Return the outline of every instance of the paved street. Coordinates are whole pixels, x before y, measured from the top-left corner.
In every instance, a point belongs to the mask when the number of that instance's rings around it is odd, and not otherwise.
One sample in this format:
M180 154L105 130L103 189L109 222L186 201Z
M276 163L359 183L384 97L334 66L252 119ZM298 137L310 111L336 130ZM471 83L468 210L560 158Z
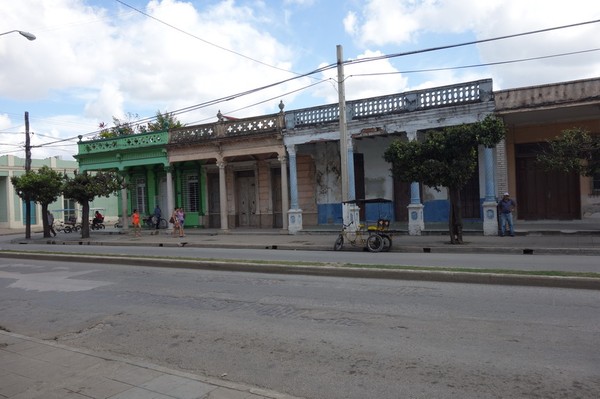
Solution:
M3 327L19 334L96 353L95 361L116 356L136 365L139 360L167 368L168 379L182 377L169 369L252 387L262 387L300 397L340 399L417 397L450 398L497 398L500 391L504 397L595 398L600 391L598 339L600 291L567 289L312 276L230 272L75 262L70 263L0 258L0 304ZM79 356L50 352L36 347L30 355L38 366L29 368L41 389L55 385L43 385L44 377L60 371L62 355L77 360ZM88 368L87 360L76 361L67 388L86 395L95 391L99 378L111 378L109 373L89 378L98 364ZM120 389L142 388L155 373L142 372L138 386L128 379L115 378L108 386ZM199 390L224 386L199 377L185 383ZM242 397L269 396L249 389L237 389ZM40 374L39 363L45 361L57 365ZM15 360L9 345L3 355ZM111 368L120 362L108 362Z

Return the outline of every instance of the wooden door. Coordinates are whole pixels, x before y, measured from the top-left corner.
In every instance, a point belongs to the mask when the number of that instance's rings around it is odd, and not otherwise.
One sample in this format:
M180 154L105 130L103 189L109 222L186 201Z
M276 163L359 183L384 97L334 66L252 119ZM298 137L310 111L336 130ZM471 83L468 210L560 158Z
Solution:
M462 217L466 219L481 219L481 213L480 191L479 178L479 167L477 164L474 174L464 187L460 190L461 202L461 207Z
M220 207L220 194L219 177L218 173L208 173L207 176L207 184L208 206L208 223L210 228L221 228Z
M286 213L287 215L287 210L282 210L282 197L281 174L281 168L271 168L271 178L272 198L273 220L272 228L283 228L283 214Z
M365 188L364 165L364 154L360 153L354 153L353 161L354 175L355 200L356 200L359 207L359 220L365 220L366 210L366 205L359 200L365 200Z
M579 177L575 172L565 173L544 170L536 161L535 155L541 147L529 145L521 145L516 148L517 156L516 161L516 184L517 192L513 196L517 203L517 213L520 219L531 220L567 220L580 219L580 196Z
M237 199L237 205L238 227L251 227L256 208L255 186L254 173L251 171L244 171L236 173Z
M395 177L393 178L394 184L394 207L395 221L402 222L408 222L408 210L407 208L410 203L411 197L411 183L402 181Z

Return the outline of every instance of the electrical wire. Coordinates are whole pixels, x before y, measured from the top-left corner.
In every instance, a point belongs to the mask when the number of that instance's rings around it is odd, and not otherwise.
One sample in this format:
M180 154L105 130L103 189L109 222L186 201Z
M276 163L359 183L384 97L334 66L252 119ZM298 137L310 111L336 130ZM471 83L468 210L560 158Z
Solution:
M148 14L143 11L136 8L120 0L114 0L117 2L143 15L168 27L193 38L201 41L204 43L222 50L233 54L251 61L274 69L293 74L297 75L301 75L301 74L282 68L269 64L246 55L224 47L206 40L191 33L177 27L153 16Z
M340 64L351 64L369 62L397 57L441 50L511 38L551 31L596 23L600 22L600 20L593 20L579 23L509 35L473 41L450 45L441 46L408 52L385 55L374 57L361 58L361 59L341 61ZM326 65L309 72L302 74L280 81L263 86L238 93L197 104L174 111L168 114L174 116L204 108L224 102L229 101L295 80L329 70L338 67L337 63ZM49 145L57 143L62 143L78 139L79 136L59 140L44 144ZM140 124L157 119L155 116L138 120L135 124ZM87 137L99 134L101 130L96 130L80 136ZM119 0L116 1L126 6L131 7ZM547 59L555 56L546 56ZM179 30L177 27L172 28ZM184 31L181 32L188 34ZM520 62L516 60L514 62Z
M500 65L546 59L573 55L586 53L600 51L600 47L599 48L591 49L566 53L544 56L533 57L529 58L493 62L480 64L474 64L468 65L426 69L412 70L389 72L355 74L349 75L346 79L350 77L369 76L375 76L399 74L434 72L450 70L457 70Z

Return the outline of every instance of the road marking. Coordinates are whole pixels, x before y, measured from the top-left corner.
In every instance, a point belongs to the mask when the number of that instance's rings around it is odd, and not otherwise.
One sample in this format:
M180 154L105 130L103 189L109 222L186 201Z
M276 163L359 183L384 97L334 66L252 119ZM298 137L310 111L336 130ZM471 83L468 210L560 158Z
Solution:
M60 271L36 273L17 273L4 271L0 270L0 279L12 279L16 281L8 285L9 288L17 288L32 291L45 292L49 291L62 292L73 292L91 290L99 287L114 284L110 282L80 279L73 278L75 277L95 272L95 270L75 272L64 271Z

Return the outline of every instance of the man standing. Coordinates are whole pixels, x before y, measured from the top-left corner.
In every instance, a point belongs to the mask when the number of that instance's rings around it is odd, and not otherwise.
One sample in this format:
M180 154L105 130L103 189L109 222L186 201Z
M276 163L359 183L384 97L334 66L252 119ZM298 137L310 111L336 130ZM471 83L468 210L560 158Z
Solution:
M509 233L511 237L514 237L514 231L513 216L512 212L513 212L516 206L516 202L510 198L509 192L505 192L502 199L498 205L498 210L500 219L501 231L501 236L504 237L505 236L506 224L508 224L509 228Z
M50 233L52 233L55 238L57 234L55 230L54 229L53 224L55 219L54 218L53 214L48 210L47 213L47 220L49 228Z
M155 234L158 234L162 213L160 208L158 204L157 204L154 210L155 231Z

